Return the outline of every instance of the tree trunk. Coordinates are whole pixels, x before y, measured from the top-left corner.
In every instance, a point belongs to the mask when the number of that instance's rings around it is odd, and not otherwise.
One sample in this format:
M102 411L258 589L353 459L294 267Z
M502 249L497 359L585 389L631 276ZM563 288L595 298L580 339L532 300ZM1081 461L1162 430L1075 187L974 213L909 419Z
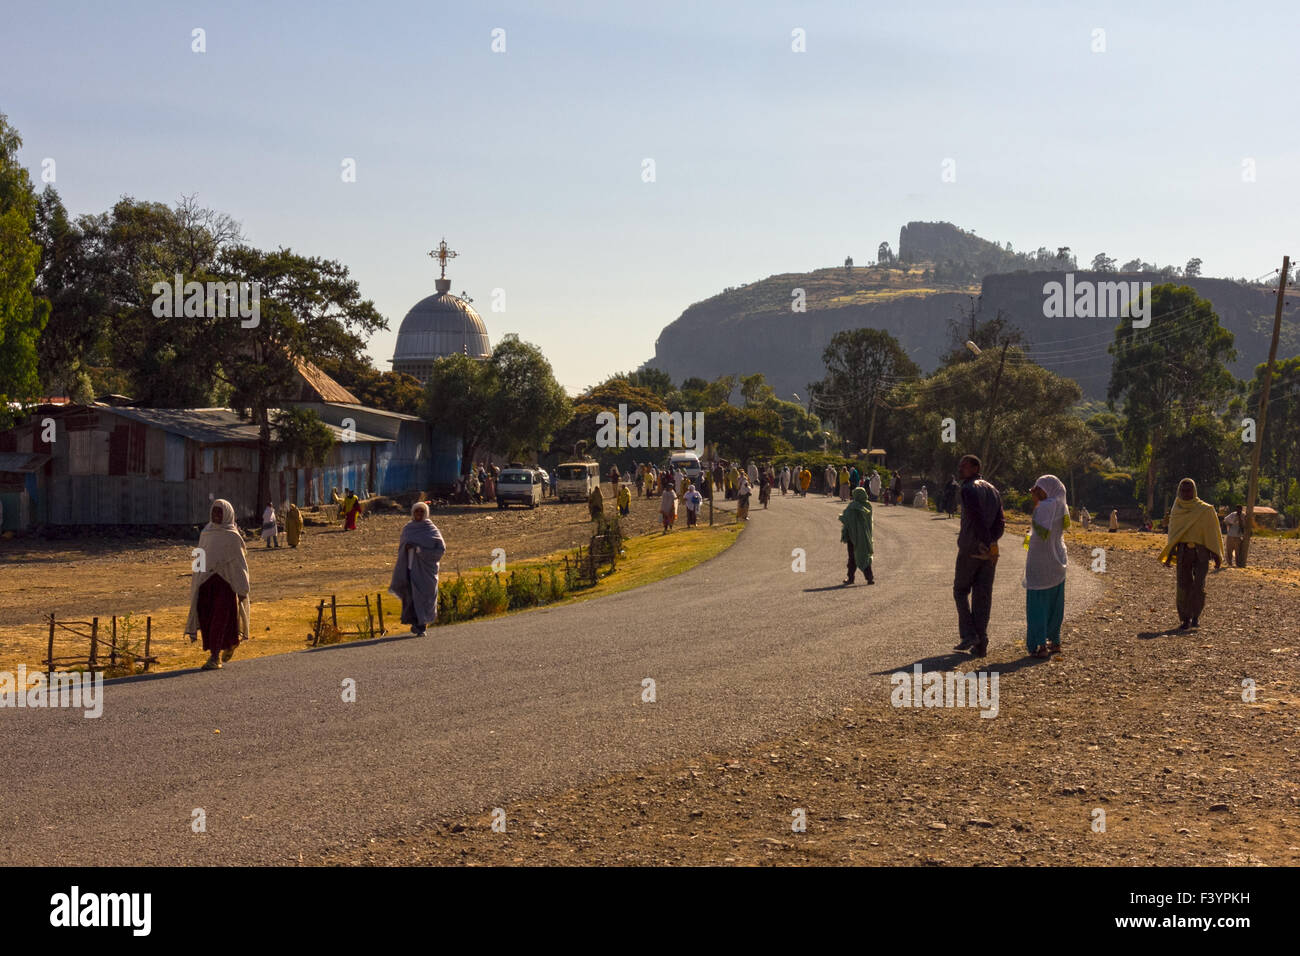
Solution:
M1146 477L1147 487L1147 503L1146 508L1148 517L1153 514L1154 498L1155 454L1154 456L1154 449L1149 460Z
M258 458L259 462L258 473L258 500L254 504L253 524L260 523L261 508L271 500L270 475L272 452L271 434L268 409L259 407L255 412L259 428Z

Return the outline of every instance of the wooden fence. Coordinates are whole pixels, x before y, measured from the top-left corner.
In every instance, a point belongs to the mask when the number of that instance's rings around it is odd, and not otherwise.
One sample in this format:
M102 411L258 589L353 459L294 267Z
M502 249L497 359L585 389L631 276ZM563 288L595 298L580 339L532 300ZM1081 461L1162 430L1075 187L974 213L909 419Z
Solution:
M52 612L48 617L48 647L46 660L42 661L45 665L50 676L58 665L73 666L85 664L88 670L94 671L100 663L100 645L105 642L105 636L100 635L100 617L94 617L88 621L59 621ZM144 672L148 672L150 664L158 663L157 658L151 655L152 616L145 617L145 634L143 655L136 653L130 646L129 633L134 627L133 621L119 641L118 616L114 615L110 619L110 628L106 636L108 670L118 670L119 661L130 666L133 671L136 664L142 664ZM56 633L59 629L89 642L88 652L84 657L80 654L55 656L54 649ZM130 614L122 620L130 622Z

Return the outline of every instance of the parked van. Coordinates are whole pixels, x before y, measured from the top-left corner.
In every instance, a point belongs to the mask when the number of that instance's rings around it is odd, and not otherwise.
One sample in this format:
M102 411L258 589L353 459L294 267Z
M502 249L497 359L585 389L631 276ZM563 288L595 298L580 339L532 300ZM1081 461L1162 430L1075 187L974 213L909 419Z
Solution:
M541 475L532 468L503 468L497 480L496 493L498 508L504 508L513 503L522 504L534 509L540 503L543 495Z
M587 460L561 463L558 467L557 496L562 501L587 501L592 491L599 486L600 479L598 462Z
M669 462L669 468L673 471L683 471L687 477L698 484L702 473L702 467L698 457L695 453L686 451L672 453Z

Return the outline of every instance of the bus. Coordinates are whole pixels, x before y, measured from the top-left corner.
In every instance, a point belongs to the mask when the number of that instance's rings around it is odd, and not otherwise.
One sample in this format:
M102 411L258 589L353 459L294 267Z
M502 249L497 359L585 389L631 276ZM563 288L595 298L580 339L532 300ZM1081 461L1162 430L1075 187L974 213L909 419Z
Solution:
M572 461L559 464L557 468L557 496L560 501L587 501L592 491L600 485L599 464L591 460Z

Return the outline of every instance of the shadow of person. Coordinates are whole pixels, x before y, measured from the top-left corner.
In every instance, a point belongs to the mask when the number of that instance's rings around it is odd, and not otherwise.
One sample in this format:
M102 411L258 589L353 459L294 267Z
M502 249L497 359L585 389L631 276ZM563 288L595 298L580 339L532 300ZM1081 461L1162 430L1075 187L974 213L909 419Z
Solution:
M841 582L837 584L822 587L812 588L806 588L803 593L813 593L829 591L836 591L851 587L857 586L858 582L854 582L854 584L846 584ZM861 583L865 587L865 581Z
M871 676L888 676L901 671L912 672L917 664L921 666L922 673L933 671L946 671L954 669L957 665L974 659L969 654L953 652L919 659L900 666L888 668L872 673Z
M1162 631L1144 631L1137 634L1138 639L1143 640L1148 640L1161 637L1172 636L1180 633L1180 628L1176 626Z

